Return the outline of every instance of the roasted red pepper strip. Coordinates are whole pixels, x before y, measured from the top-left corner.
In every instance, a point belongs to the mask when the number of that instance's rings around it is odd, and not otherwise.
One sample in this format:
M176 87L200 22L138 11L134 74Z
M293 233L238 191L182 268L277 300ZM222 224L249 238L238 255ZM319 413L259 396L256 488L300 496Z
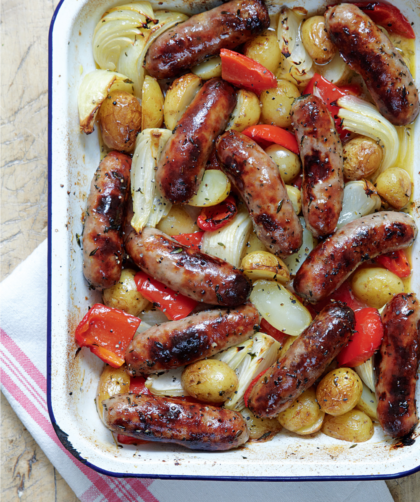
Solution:
M217 230L225 226L233 219L237 212L237 208L235 200L233 196L228 196L224 201L219 204L202 209L202 211L197 220L197 224L200 229L204 231L212 231Z
M337 86L318 74L315 74L308 84L303 93L303 95L308 94L312 94L319 95L327 107L327 108L335 122L336 128L342 140L343 139L351 134L347 131L343 130L341 126L341 120L338 116L339 108L336 103L339 98L351 94L353 94L357 96L361 94L361 90L359 86L355 84L352 84L340 87Z
M383 337L383 326L380 314L376 308L364 308L355 312L355 332L347 346L338 354L337 359L340 366L353 367L357 366L368 360L379 347Z
M150 441L143 440L121 434L117 434L117 442L122 444L131 445L137 445L150 443Z
M281 344L283 344L289 337L289 335L285 334L285 333L278 330L270 324L263 318L260 323L260 329L262 332L267 334L273 338Z
M405 278L409 276L411 272L410 266L406 255L403 249L397 251L378 256L375 259L376 262L385 268L389 270L401 278Z
M143 377L132 377L130 380L130 385L129 392L137 395L140 394L144 394L148 395L151 394L149 390L145 385L146 379Z
M368 306L361 302L354 296L349 284L346 280L337 290L328 297L320 302L312 306L317 313L318 313L327 305L333 300L335 301L339 301L345 304L349 307L355 312L359 310L363 309Z
M145 273L143 272L138 272L134 277L137 287L137 289L145 298L153 303L155 307L164 312L168 319L173 320L177 320L185 318L193 311L197 304L196 301L173 291L162 283L154 279Z
M362 2L357 2L353 3L358 7L376 23L385 28L389 32L411 39L415 39L415 33L409 21L401 12L398 8L391 4L380 2L372 2L368 3Z
M238 87L243 87L258 93L264 90L277 87L277 80L273 73L256 61L236 52L226 49L221 49L220 53L222 64L222 78Z
M141 321L140 319L117 309L111 308L101 304L95 304L84 317L76 329L75 334L75 339L79 346L84 346L89 347L91 351L111 366L117 368L124 364L125 351L132 339Z
M270 367L264 370L255 377L251 382L244 394L244 402L246 407L248 407L248 402L250 394L252 390L252 389L256 383L263 374L270 369Z
M255 141L263 148L265 148L274 143L280 145L298 155L299 151L298 145L295 136L286 130L276 126L270 125L254 125L256 126L251 126L245 129L242 133Z
M193 233L175 235L171 237L176 240L178 242L183 245L190 246L190 247L198 250L200 249L200 245L204 234L204 232L195 232Z

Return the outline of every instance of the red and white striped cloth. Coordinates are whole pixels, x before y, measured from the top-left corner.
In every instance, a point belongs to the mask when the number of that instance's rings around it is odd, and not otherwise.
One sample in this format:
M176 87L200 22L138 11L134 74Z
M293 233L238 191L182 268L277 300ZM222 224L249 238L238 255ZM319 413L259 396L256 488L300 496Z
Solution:
M245 482L179 481L129 478L115 478L102 475L76 460L62 445L56 435L49 419L46 400L46 320L47 298L47 241L43 242L0 286L0 303L2 311L0 326L2 347L1 352L1 389L14 410L52 463L82 502L170 502L212 502L219 501L240 502L251 500L310 502L358 502L362 500L392 502L392 498L384 482L297 483L283 483L280 490L277 483Z

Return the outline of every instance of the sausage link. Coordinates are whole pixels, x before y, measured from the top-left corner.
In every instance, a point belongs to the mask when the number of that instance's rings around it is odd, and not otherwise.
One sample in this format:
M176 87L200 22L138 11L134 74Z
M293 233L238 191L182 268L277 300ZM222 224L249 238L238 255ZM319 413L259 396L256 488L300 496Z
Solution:
M410 71L388 37L384 34L366 14L355 5L345 3L330 8L325 12L326 25L330 38L337 47L345 62L362 76L381 114L395 125L406 125L414 121L419 112L419 102L418 93Z
M315 303L325 298L335 291L361 263L382 254L405 248L411 245L417 234L417 227L412 217L403 212L380 212L357 219L345 225L332 236L320 243L313 249L296 274L293 285L295 292L310 302Z
M294 342L284 356L268 369L259 379L251 391L248 406L253 413L260 417L274 417L292 405L295 400L316 381L334 358L347 343L351 337L354 326L354 312L339 301L324 308L311 324Z
M149 395L120 394L103 401L104 411L104 423L113 432L144 440L165 443L173 443L195 450L220 451L234 449L247 442L249 435L246 423L239 413L229 410L201 404L194 404L180 399Z
M145 67L149 74L158 79L172 78L200 63L210 56L217 55L222 48L232 49L240 45L269 27L270 22L268 12L262 0L233 0L209 11L194 15L188 20L167 31L156 39L149 49L145 61Z
M276 165L272 160L256 142L244 135L235 131L229 131L218 138L216 145L218 159L222 163L222 168L244 200L252 218L257 236L272 252L282 257L288 256L298 251L302 243L302 227L298 218L288 197L286 188Z
M159 230L146 227L141 234L137 234L133 229L126 233L125 249L129 255L138 267L173 290L198 301L214 305L233 307L243 304L251 294L251 284L242 271L222 260L182 245Z
M127 371L133 376L140 374L147 374L176 368L208 357L250 338L259 325L259 315L257 309L249 303L232 310L214 310L201 312L181 320L166 323L152 327L142 333L137 333L127 348L125 359L127 366Z
M377 411L379 422L385 433L397 439L411 433L418 423L415 397L417 374L419 362L420 324L420 305L415 295L402 293L395 296L386 306L382 315L384 328L384 336L380 349L375 356L374 363L377 375L376 392L378 400L378 406Z
M316 238L328 236L335 231L342 207L344 183L343 174L343 161L342 144L335 128L335 124L324 103L317 97L310 95L295 100L291 111L292 123L300 149L300 154L303 167L302 200L303 214L308 228Z
M216 138L225 128L236 103L236 94L232 86L219 78L215 78L206 82L182 116L166 145L158 162L156 179L165 197L174 203L182 204L188 202L197 192Z
M92 179L88 201L83 233L83 270L85 278L91 286L102 289L107 288L117 283L120 278L122 266L123 241L121 228L126 204L129 193L131 158L119 152L110 152L101 162Z

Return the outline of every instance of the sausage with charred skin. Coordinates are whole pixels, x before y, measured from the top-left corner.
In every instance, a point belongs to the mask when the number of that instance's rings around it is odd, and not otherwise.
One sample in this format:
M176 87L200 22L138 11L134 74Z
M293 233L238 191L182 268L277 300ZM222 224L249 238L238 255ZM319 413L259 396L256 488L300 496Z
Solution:
M419 112L419 101L418 92L409 69L389 39L364 12L354 5L348 3L344 3L327 9L325 14L326 26L329 36L336 46L345 62L362 76L381 114L394 125L406 125L414 121Z
M128 223L126 227L125 249L137 266L144 271L173 290L198 301L214 305L233 307L243 304L251 294L251 283L241 271L223 260L200 252L179 243L159 230L146 227L141 234L137 234ZM130 214L125 221L130 221Z
M306 330L295 340L285 355L267 370L259 379L251 391L248 403L249 409L259 417L274 417L292 405L297 398L314 383L349 340L352 334L354 326L354 312L339 301L325 307Z
M293 285L296 293L310 302L315 303L327 297L336 290L361 263L382 254L405 248L411 245L417 234L417 227L412 217L407 214L399 212L383 211L357 219L345 225L332 236L317 245L308 256L296 274Z
M120 394L103 401L104 411L103 415L105 425L113 432L144 440L165 443L175 443L190 449L212 451L222 451L236 448L248 441L249 435L246 423L239 413L229 410L201 404L194 404L180 399L149 395Z
M235 131L229 131L218 138L216 145L217 155L223 170L244 199L254 224L255 230L258 237L269 250L281 257L286 257L298 251L302 243L302 235L303 231L299 219L294 210L278 168L273 161L256 142L244 135Z
M214 146L214 140L225 128L236 103L236 94L234 89L231 85L219 78L215 78L206 82L182 116L172 135L166 144L157 165L156 180L166 198L175 203L180 204L187 203L197 192L205 171L207 161Z
M117 283L121 276L123 251L122 226L127 199L130 192L130 178L131 158L119 152L112 151L101 162L93 177L87 204L86 218L84 223L83 240L83 270L85 278L91 286L102 289L110 287Z
M128 372L133 376L140 374L149 374L176 368L211 356L219 352L248 339L258 329L259 321L259 313L252 304L248 303L235 309L227 310L213 310L201 312L178 321L169 322L150 328L142 333L136 334L127 348L125 358Z
M158 37L148 50L145 61L145 68L151 76L161 79L174 77L203 61L210 56L218 55L221 48L232 49L237 47L269 27L270 21L268 11L262 0L233 0L209 11L194 15L188 20L174 27Z
M415 395L419 360L420 336L420 304L415 294L402 293L395 296L386 306L382 314L384 330L384 336L380 349L375 355L374 364L377 373L376 392L378 400L377 414L381 426L385 432L394 438L399 438L411 433L418 423Z
M344 183L343 174L343 161L342 144L335 128L334 122L327 108L320 98L310 95L295 100L291 110L292 123L299 146L303 168L302 201L303 214L308 228L316 238L328 236L335 231L342 207Z

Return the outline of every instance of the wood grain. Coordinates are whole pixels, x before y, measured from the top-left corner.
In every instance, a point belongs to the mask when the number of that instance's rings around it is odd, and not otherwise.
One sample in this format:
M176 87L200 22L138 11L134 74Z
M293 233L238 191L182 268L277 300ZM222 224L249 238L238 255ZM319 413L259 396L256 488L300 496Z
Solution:
M8 0L1 3L2 34L1 104L2 116L0 124L2 161L1 168L1 262L0 279L4 278L47 237L47 151L48 31L51 18L58 0ZM73 502L78 500L65 481L55 469L20 421L3 396L1 396L1 442L2 460L0 497L3 502L43 502L48 501ZM387 483L396 502L418 502L420 490L420 473Z

